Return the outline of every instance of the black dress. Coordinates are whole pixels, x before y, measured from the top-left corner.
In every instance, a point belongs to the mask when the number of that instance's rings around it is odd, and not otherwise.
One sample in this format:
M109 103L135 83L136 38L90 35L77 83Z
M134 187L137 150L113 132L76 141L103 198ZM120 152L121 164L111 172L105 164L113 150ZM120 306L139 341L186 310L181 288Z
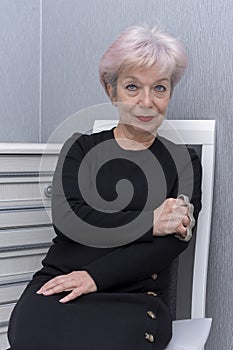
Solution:
M172 320L167 306L164 301L169 281L169 271L171 263L189 244L171 235L156 237L152 236L153 211L168 197L176 198L180 194L188 195L195 208L194 215L196 220L201 207L201 167L199 159L195 151L184 146L178 146L159 136L147 150L133 151L122 149L114 139L113 129L90 135L74 134L63 146L55 173L53 183L52 207L54 228L57 235L43 262L43 268L34 274L33 278L26 288L13 311L10 320L8 334L11 350L120 350L164 349L172 336ZM97 285L97 292L84 295L64 304L58 302L67 292L49 296L39 295L35 293L45 282L58 275L70 273L75 270L87 270ZM64 202L68 203L69 210L80 219L80 224L71 222ZM92 235L93 230L88 231L88 226L96 228L98 238L87 245L85 244ZM117 246L113 228L118 230L122 237ZM103 238L109 230L106 247L101 239L101 227L104 231ZM80 187L79 177L81 164L84 164L82 171L82 184L85 194ZM94 187L103 200L99 202L99 196L95 194ZM64 191L61 195L60 187L61 183Z

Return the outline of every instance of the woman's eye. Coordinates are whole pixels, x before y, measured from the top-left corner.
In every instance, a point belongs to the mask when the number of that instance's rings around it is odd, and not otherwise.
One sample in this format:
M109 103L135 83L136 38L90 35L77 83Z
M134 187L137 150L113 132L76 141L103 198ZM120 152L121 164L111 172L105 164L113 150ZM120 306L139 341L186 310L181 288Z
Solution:
M155 88L156 91L161 92L165 92L166 90L165 86L161 85L157 85Z
M135 91L137 89L136 85L132 84L130 84L126 86L126 89L130 91Z

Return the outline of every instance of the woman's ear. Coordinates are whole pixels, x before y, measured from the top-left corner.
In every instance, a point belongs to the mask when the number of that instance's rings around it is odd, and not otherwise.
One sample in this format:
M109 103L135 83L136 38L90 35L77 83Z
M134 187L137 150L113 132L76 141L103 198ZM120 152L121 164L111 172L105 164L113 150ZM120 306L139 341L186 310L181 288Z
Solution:
M116 102L117 102L113 92L113 86L111 84L107 84L107 92L113 105L116 106Z

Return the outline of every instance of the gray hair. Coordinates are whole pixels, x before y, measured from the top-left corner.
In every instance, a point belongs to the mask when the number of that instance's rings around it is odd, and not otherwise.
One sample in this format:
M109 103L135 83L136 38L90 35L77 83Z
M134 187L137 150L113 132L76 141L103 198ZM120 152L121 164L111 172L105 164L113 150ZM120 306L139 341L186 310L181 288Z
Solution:
M117 79L119 75L123 70L133 68L148 68L156 64L158 68L159 72L168 74L171 79L171 91L180 80L187 66L187 57L183 47L179 40L171 36L158 27L149 28L148 26L133 26L124 30L119 36L111 45L104 54L99 63L99 71L100 81L108 95L107 86L108 84L112 85L114 94L116 94Z

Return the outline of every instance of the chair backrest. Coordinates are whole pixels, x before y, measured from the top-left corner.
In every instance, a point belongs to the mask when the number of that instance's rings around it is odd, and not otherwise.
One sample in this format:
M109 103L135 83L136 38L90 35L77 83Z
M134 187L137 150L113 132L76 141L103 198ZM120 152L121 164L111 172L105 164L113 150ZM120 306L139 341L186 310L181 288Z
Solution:
M191 318L200 318L205 317L206 291L208 264L211 224L213 192L214 174L215 150L215 120L165 120L159 129L158 134L168 139L177 144L184 144L196 146L201 146L201 161L203 170L202 187L202 209L199 216L196 233L196 239L194 251L193 273L191 299ZM93 132L98 132L104 130L113 128L118 122L117 120L96 120L93 128Z

